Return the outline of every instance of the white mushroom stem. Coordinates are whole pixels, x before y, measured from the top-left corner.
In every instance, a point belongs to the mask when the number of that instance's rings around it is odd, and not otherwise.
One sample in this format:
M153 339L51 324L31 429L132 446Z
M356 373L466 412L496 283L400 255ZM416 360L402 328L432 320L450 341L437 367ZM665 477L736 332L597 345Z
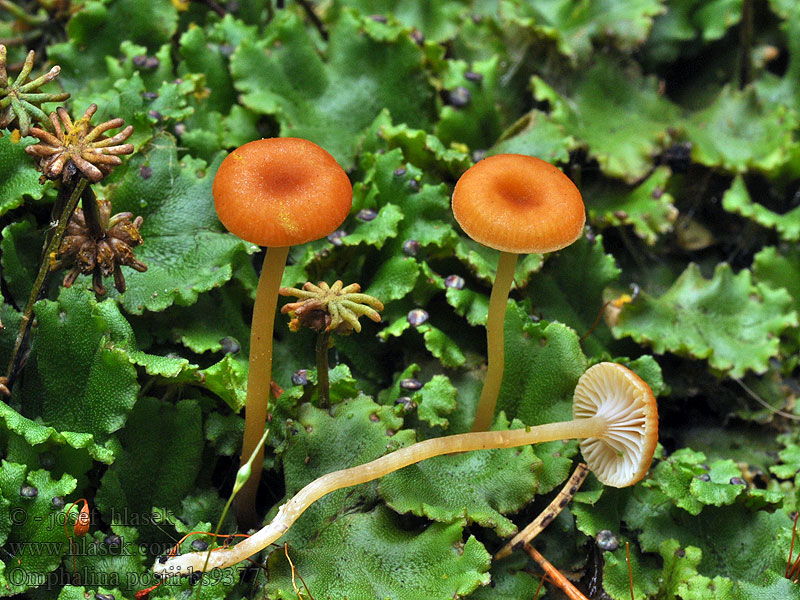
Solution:
M513 430L468 433L426 440L403 448L365 464L327 474L309 483L285 504L280 507L274 519L266 526L234 547L207 552L194 552L170 558L163 563L156 561L154 571L157 576L185 575L192 573L233 566L262 550L279 539L311 504L328 493L346 487L368 482L423 460L441 455L478 450L508 448L566 439L603 438L610 424L604 416L575 419L575 420Z

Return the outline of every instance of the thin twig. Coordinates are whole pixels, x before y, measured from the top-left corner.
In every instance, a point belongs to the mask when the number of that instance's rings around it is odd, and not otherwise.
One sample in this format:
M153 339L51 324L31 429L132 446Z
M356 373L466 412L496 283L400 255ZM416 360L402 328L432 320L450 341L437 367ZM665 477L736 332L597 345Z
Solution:
M518 548L534 539L566 506L583 483L589 472L588 466L584 463L578 463L575 470L562 489L549 505L529 524L496 553L495 560L501 559L509 555L514 549Z
M751 398L755 400L767 409L775 414L791 420L800 421L800 416L794 415L773 407L759 396L740 379L736 377L731 377L731 379L738 383Z
M605 310L608 305L612 303L610 299L602 305L598 313L596 318L593 323L583 336L579 339L579 343L583 343L594 330L600 322L604 315Z
M588 600L588 598L577 589L570 581L530 544L525 544L524 549L539 565L553 582L571 600Z
M785 578L790 578L790 570L792 563L793 550L796 534L798 519L800 516L800 512L796 512L794 520L790 549L789 557L787 562L787 566L785 572Z
M315 600L309 589L308 585L307 585L302 576L298 571L297 575L301 581L310 599L311 600Z
M547 577L544 573L540 579L539 585L538 585L534 596L534 600L538 600L541 589Z
M284 552L291 569L291 576L293 588L295 592L300 600L304 600L296 584L295 577L295 567L288 554L288 543L284 543Z
M291 568L292 580L292 584L295 592L301 600L304 600L302 595L297 586L295 580L295 573L299 578L309 596L310 600L314 600L314 598L305 582L299 572L297 572L293 563L288 553L288 543L284 543L284 549L285 555L289 563Z
M786 577L796 583L800 577L800 554L790 569L787 563L787 572ZM793 548L796 532L797 520L797 516L796 514L793 530L792 539L792 543L790 549L790 555L789 562L791 562L792 548Z
M26 306L23 313L14 347L7 371L8 384L9 388L13 383L14 372L20 349L30 324L33 313L33 307L41 291L50 268L51 257L58 251L68 223L87 184L86 178L80 178L59 216L57 224L46 246L44 254Z
M313 24L320 34L323 40L327 41L329 37L324 25L315 12L311 3L307 0L296 0L304 10Z

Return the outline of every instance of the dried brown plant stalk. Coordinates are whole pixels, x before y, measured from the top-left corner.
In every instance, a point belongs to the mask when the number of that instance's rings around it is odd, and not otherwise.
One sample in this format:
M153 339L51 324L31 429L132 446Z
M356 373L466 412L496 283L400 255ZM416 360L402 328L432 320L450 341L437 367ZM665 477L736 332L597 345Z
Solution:
M552 522L555 518L567 505L585 480L589 472L588 466L584 463L579 463L572 474L556 497L531 523L518 533L502 548L495 555L495 559L501 559L509 555L514 549L519 548L524 544L529 543L548 525Z

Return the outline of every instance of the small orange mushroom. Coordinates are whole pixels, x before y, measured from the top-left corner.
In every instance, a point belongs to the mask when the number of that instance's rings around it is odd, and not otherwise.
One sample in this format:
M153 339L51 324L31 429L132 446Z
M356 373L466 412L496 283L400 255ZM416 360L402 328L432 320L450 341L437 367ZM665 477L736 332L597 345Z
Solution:
M476 241L501 251L494 285L491 293L487 329L488 351L488 369L472 431L485 431L491 425L504 369L503 324L508 296L513 278L518 254L552 252L568 246L581 235L585 221L585 211L580 192L569 178L556 167L535 157L516 154L500 154L483 159L465 172L457 182L452 199L452 210L457 221L466 234Z
M212 191L218 216L227 229L248 242L268 247L258 285L252 320L245 428L241 460L243 466L257 447L265 427L271 378L273 329L279 288L290 246L325 237L337 229L349 214L352 201L352 189L348 176L328 152L308 140L296 138L270 138L250 142L231 152L221 164L214 180ZM244 526L256 526L255 500L263 459L263 448L253 460L258 467L237 496L235 505L238 522Z

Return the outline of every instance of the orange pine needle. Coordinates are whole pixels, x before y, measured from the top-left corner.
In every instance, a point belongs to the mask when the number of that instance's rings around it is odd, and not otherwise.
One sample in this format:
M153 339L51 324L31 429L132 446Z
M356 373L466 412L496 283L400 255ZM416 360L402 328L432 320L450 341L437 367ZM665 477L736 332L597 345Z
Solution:
M77 570L76 555L76 547L70 534L67 526L69 519L69 515L72 509L80 502L84 503L83 508L80 510L73 528L73 531L76 537L83 537L88 531L90 523L90 516L87 499L79 498L71 504L65 513L64 526L65 534L70 544L70 550L72 554L73 570L73 578L76 586L79 584L79 576Z
M790 579L796 584L800 578L800 554L798 556L789 572L788 577Z
M796 512L793 526L789 557L787 562L787 566L785 572L785 577L790 578L791 573L797 565L796 562L793 568L792 563L793 549L795 541L798 519L800 516L800 512Z
M570 581L530 544L525 544L524 548L529 555L535 560L554 584L561 589L566 596L571 600L588 600L588 598L577 589Z
M91 522L88 502L84 501L83 507L79 513L73 528L74 535L79 538L85 536L88 532Z
M546 574L543 574L541 578L540 577L540 582L536 590L535 595L533 600L538 600L539 596L539 594L546 580L549 581L549 579Z
M796 560L789 573L788 579L789 577L795 583L797 583L800 578L800 555Z
M153 591L163 583L163 580L155 585L137 592L134 595L135 600L147 600L149 594Z

